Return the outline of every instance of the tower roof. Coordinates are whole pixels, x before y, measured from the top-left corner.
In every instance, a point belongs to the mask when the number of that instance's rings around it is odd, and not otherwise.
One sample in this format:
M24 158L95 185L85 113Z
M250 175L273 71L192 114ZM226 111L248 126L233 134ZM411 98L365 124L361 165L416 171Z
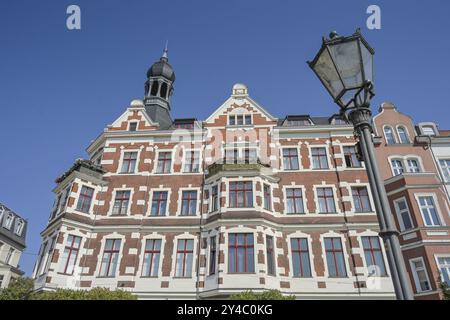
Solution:
M163 54L160 59L160 60L156 62L148 69L147 73L147 77L156 77L160 76L165 78L173 82L175 81L175 75L174 71L172 67L168 62L168 52L167 43L165 48L164 49Z

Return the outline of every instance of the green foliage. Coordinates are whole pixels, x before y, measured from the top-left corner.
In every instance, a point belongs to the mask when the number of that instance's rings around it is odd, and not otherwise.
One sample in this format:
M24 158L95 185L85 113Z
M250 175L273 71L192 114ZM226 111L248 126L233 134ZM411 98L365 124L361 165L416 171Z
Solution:
M60 289L50 292L48 291L35 294L32 298L34 300L135 300L138 298L136 296L129 292L121 290L111 291L106 288L94 288L90 290L82 290Z
M446 300L450 300L450 287L446 282L442 281L440 281L440 287L442 291L443 295L443 299Z
M0 300L136 300L138 297L129 292L121 290L112 291L106 288L94 288L90 290L57 289L56 291L34 292L34 281L29 278L18 278L10 283L9 288L0 289Z
M34 284L33 280L29 278L23 278L21 277L16 279L11 279L10 283L8 288L0 289L0 300L26 300L30 299L33 294Z
M271 290L265 291L261 293L255 293L250 290L248 290L243 292L231 295L229 298L231 300L295 300L295 296L293 295L285 296L278 290Z

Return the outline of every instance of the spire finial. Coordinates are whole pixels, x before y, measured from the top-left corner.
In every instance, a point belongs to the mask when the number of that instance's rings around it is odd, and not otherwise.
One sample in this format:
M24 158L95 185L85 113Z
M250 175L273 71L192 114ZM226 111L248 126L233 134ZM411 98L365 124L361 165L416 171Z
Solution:
M165 46L162 57L160 58L167 60L168 60L168 40L166 40Z

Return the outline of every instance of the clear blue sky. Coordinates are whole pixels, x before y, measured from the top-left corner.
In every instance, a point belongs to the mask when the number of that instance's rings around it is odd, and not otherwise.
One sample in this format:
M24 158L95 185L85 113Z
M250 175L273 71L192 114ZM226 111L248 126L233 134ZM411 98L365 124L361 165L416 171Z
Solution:
M173 116L205 118L227 98L234 83L243 82L249 86L250 95L276 116L291 114L331 115L336 109L326 92L305 62L313 57L320 45L322 36L335 29L342 34L351 34L358 26L375 49L375 83L377 95L372 102L375 110L382 101L393 101L402 112L412 115L415 121L436 121L442 129L450 129L450 81L448 76L450 69L450 1L444 1L244 1L207 0L203 1L126 1L74 0L42 1L2 0L0 4L0 92L1 115L0 136L0 201L28 219L29 225L27 240L28 246L21 262L22 268L30 275L40 243L40 233L45 227L54 197L51 191L55 185L54 179L72 165L74 159L86 156L85 148L105 127L119 116L132 99L142 97L147 68L160 57L165 41L169 39L169 59L177 75L173 100ZM79 32L66 30L66 7L71 4L80 5L82 14L82 28ZM366 9L371 3L381 6L382 30L367 30L366 25Z

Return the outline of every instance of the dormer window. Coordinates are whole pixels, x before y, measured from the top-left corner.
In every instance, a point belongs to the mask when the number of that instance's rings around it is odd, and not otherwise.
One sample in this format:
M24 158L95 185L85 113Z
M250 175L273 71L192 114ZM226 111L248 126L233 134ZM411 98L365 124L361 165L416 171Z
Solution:
M6 217L5 221L4 221L3 225L6 229L10 230L13 222L14 220L14 214L11 212L9 212Z
M288 120L287 124L289 125L287 126L307 126L312 125L310 121L308 120Z
M194 124L196 120L195 118L188 118L184 119L175 119L173 123L173 127L176 129L186 129L191 130L189 129L194 129Z
M433 126L423 126L422 129L422 131L424 135L433 136L435 135L435 132Z
M252 119L251 115L244 115L240 114L238 115L229 115L229 119L228 124L232 126L239 125L237 126L244 125L251 125L252 123Z
M137 131L137 122L130 122L129 125L129 131L133 131L131 132Z
M14 232L17 236L21 236L24 225L24 221L22 219L18 219L17 223L16 224Z
M310 118L309 115L289 115L285 118L284 125L287 126L310 126L314 124Z

